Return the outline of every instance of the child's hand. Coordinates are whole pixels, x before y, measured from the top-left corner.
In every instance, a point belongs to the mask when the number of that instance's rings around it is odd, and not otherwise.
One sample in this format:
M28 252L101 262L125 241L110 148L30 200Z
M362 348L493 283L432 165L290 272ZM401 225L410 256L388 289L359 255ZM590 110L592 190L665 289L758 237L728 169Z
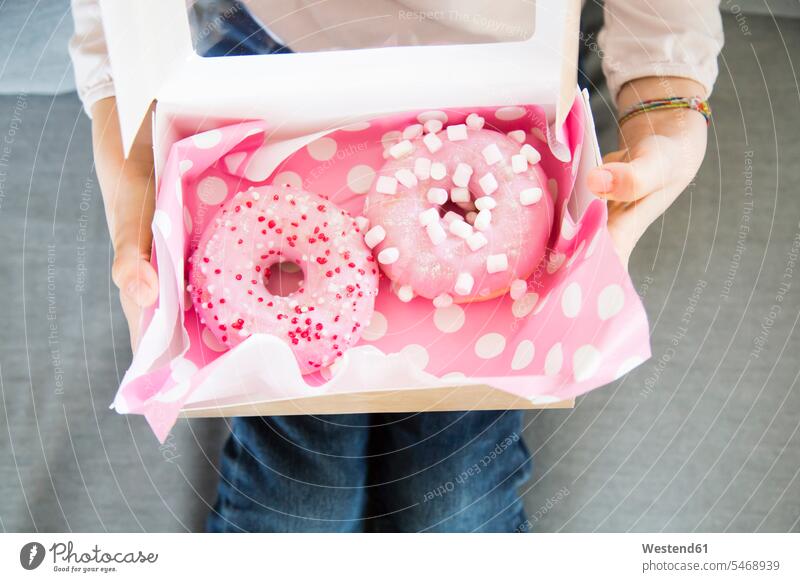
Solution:
M627 120L620 128L620 150L605 155L603 166L592 170L588 177L588 186L595 194L608 200L608 227L616 249L626 268L630 254L641 236L691 182L699 168L705 154L707 139L707 123L700 113L686 109L673 109L641 114ZM690 97L705 97L704 87L693 81L681 78L659 78L651 77L636 80L625 85L619 94L619 110L623 111L640 101L671 96Z
M134 349L138 343L142 310L156 301L158 292L157 274L150 261L152 240L151 225L154 212L154 192L153 161L149 121L145 121L127 160L123 156L115 99L107 98L97 102L92 109L95 164L103 196L106 216L114 252L112 279L119 289L121 303L129 328L131 344Z

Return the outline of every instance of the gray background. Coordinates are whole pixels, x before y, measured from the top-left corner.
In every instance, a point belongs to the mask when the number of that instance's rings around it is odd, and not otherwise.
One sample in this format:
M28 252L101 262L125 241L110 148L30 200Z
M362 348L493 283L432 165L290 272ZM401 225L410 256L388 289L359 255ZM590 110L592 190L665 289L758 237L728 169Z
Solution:
M800 128L797 73L792 63L800 58L800 21L784 16L798 13L798 2L741 2L750 34L746 36L733 16L726 16L726 42L712 104L715 114L708 154L697 180L641 242L631 261L631 275L644 300L651 322L654 358L622 380L579 399L575 410L538 412L527 416L526 439L535 456L536 473L524 493L535 531L800 531L800 413L799 364L800 266L787 263L793 239L800 236ZM0 531L178 531L199 529L213 497L218 450L227 430L224 421L180 421L167 445L159 447L141 417L120 417L107 408L130 358L125 325L109 275L110 248L90 151L90 126L74 93L55 94L73 88L64 46L71 26L65 2L25 2L0 5L0 92L0 136L9 146L9 161L0 172ZM601 91L593 101L604 151L613 149L615 138L611 113ZM699 281L706 283L685 335L668 351ZM753 205L748 233L741 230L745 208L745 173L748 156L752 161ZM773 324L762 327L783 281L792 283ZM759 357L752 356L753 339L764 333L767 343ZM781 18L768 15L767 6L780 11Z

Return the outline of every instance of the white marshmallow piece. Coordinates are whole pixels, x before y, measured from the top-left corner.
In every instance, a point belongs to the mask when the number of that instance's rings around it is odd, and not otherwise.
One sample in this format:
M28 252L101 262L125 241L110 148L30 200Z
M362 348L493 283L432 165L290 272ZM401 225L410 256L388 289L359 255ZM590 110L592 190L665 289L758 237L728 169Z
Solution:
M464 221L460 219L458 220L453 220L449 225L449 229L451 233L461 238L467 240L473 233L473 227Z
M444 188L433 187L428 190L427 194L427 198L428 202L432 204L443 205L447 202L448 198L448 193Z
M508 137L521 144L525 141L526 134L524 130L514 130L507 133Z
M417 176L410 170L406 168L402 168L395 173L395 178L404 186L408 188L412 188L418 184Z
M525 189L520 192L520 203L524 206L528 206L536 203L540 200L542 196L542 192L541 188L535 187Z
M485 123L485 119L481 116L475 113L472 113L467 116L466 120L466 124L468 128L475 130L479 130L483 128Z
M427 133L423 139L424 144L430 153L435 153L441 149L443 145L442 140L434 133Z
M447 238L447 234L445 230L439 222L437 222L426 225L426 231L428 236L433 244L437 246L444 242Z
M387 247L381 251L378 255L378 261L382 264L387 265L395 263L399 258L399 250L395 247Z
M466 188L452 188L450 192L450 199L455 203L465 203L469 202L471 198L469 190Z
M369 219L364 216L359 215L355 217L356 227L362 232L366 232L369 227Z
M446 175L446 166L442 163L438 162L434 162L431 166L431 170L430 175L435 180L442 180Z
M512 155L511 161L511 165L513 173L518 174L525 172L528 168L528 162L526 158L522 154Z
M486 163L490 166L502 161L503 157L501 152L497 145L493 143L487 146L482 150L482 154Z
M400 159L407 156L413 152L414 148L413 144L408 140L406 139L394 145L389 149L389 153L392 157L396 159Z
M415 295L413 289L410 285L403 285L397 289L396 295L400 301L407 303L413 299Z
M468 295L471 292L474 285L474 280L472 276L468 273L460 273L457 278L454 288L455 293L462 296Z
M447 136L450 141L461 141L466 140L468 136L467 131L467 126L464 124L458 124L456 125L451 125L447 127Z
M486 262L486 266L488 273L492 274L504 271L508 269L508 260L506 254L502 253L503 254L488 255Z
M364 237L365 244L371 249L378 245L385 239L386 233L385 229L380 225L376 225L367 232Z
M513 300L517 300L523 297L527 291L528 286L526 281L522 279L516 279L511 283L510 290L510 295Z
M379 193L389 195L393 195L397 193L397 187L398 183L396 178L388 176L379 176L376 182L376 191Z
M473 173L473 168L464 162L458 164L453 174L452 180L455 185L462 188L466 188Z
M444 293L435 297L432 302L433 302L434 307L439 308L445 308L451 306L453 303L453 298L448 294Z
M521 147L520 152L527 160L531 165L537 164L541 159L541 155L531 144L526 144Z
M431 119L426 121L423 127L426 133L431 133L435 134L442 130L443 124L441 120L437 119Z
M487 238L480 232L474 232L466 241L469 248L474 252L485 246L488 242Z
M439 220L439 216L438 212L436 208L429 208L419 214L419 221L422 226L427 226Z
M498 188L498 183L494 175L490 172L479 179L479 184L483 191L486 196L490 195L494 193Z
M474 223L475 230L484 231L488 229L491 223L492 214L490 210L483 210L479 211Z
M411 140L416 138L423 134L423 126L420 124L414 124L405 128L402 133L402 138L404 139Z
M476 208L480 211L485 210L493 210L497 205L497 201L493 197L487 196L476 199L475 204Z
M452 211L447 211L443 217L444 222L449 225L452 222L456 220L460 220L461 216L457 213Z
M429 179L430 175L431 161L429 158L421 157L415 160L414 169L414 173L419 180L425 180Z

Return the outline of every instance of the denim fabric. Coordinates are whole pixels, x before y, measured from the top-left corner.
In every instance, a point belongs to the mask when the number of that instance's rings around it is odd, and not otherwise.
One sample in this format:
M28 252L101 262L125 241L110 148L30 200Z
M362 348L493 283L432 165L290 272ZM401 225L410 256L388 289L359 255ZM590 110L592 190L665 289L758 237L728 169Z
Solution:
M518 488L531 476L531 458L521 438L521 413L517 411L477 411L473 412L266 417L234 418L232 432L223 452L217 502L207 521L209 532L422 532L511 532L519 530L526 520Z

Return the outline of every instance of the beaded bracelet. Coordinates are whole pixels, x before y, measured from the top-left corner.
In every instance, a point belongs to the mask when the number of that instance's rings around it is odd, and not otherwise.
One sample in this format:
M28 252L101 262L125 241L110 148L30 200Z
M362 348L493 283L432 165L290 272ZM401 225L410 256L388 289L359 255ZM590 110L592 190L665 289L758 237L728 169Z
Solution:
M690 109L699 112L705 119L707 124L710 124L711 110L707 100L696 97L685 98L681 97L668 97L668 98L648 100L643 101L629 108L619 120L617 125L621 125L631 118L641 114L663 109Z

